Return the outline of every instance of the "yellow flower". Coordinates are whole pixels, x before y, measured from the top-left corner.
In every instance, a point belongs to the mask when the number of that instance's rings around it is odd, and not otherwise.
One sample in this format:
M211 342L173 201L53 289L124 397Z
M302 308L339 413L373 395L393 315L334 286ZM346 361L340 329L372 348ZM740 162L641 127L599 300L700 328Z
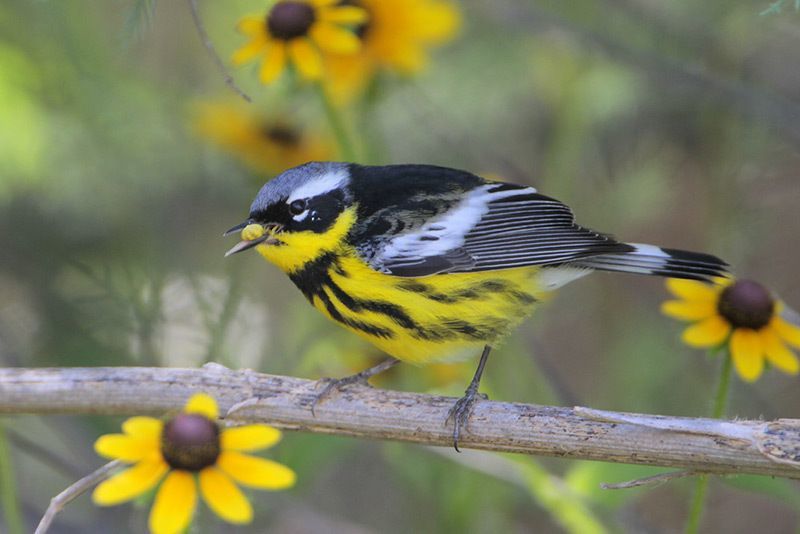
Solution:
M202 103L197 106L194 121L194 127L199 134L242 159L253 170L273 176L285 170L310 161L324 161L333 159L335 152L332 142L325 137L307 134L289 120L261 115L253 112L254 106L244 106L225 103Z
M362 91L380 67L406 75L412 75L422 70L427 64L427 48L442 44L455 36L461 24L460 13L453 2L445 0L346 0L341 3L363 7L369 15L368 21L357 28L357 33L363 43L359 53L349 55L333 54L325 56L331 94L340 102L345 101Z
M683 332L682 339L689 346L701 348L717 347L727 343L736 369L740 377L747 381L756 381L762 373L765 361L787 374L797 374L800 369L798 358L787 345L800 349L800 329L782 318L783 303L775 299L766 288L756 282L747 280L719 279L716 285L687 280L667 279L667 289L680 300L670 300L662 303L662 312L672 317L694 323Z
M280 440L281 434L277 429L264 425L250 425L219 430L217 423L218 409L213 397L203 394L195 394L188 401L183 411L165 422L151 417L133 417L122 423L123 434L102 435L95 443L95 449L101 456L133 464L97 486L93 494L94 503L103 506L114 505L133 499L160 484L149 517L149 530L155 534L170 534L182 532L190 523L196 506L198 491L208 506L221 518L232 523L249 523L253 514L251 505L236 483L257 489L276 490L292 487L296 477L292 470L278 463L243 453L272 446Z
M368 16L364 10L354 6L336 6L338 0L281 0L271 5L265 16L255 15L245 17L238 23L238 30L250 39L248 43L233 54L233 64L240 65L259 57L263 57L259 76L262 83L267 84L277 80L289 60L304 79L315 80L322 78L323 70L321 51L340 54L351 54L358 51L360 43L355 34L343 26L363 24Z

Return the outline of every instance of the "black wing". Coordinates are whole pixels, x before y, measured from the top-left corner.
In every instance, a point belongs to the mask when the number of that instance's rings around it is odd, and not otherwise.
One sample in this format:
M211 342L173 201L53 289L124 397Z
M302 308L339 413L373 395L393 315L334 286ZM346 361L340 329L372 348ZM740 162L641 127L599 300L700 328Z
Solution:
M557 265L592 256L630 252L634 247L616 241L612 238L577 225L570 209L559 201L539 194L532 188L513 184L487 183L465 193L461 201L443 213L413 231L399 234L386 242L369 261L378 270L399 276L415 277L447 272L472 272L538 265Z

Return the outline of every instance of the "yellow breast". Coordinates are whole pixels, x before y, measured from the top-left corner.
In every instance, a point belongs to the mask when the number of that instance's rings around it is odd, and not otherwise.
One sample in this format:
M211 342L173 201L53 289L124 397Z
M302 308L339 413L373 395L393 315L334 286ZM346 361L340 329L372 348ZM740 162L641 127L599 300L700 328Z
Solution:
M304 232L279 236L284 245L260 245L257 249L264 257L285 271L316 308L329 318L375 345L388 354L402 360L417 364L458 359L472 355L485 345L495 343L519 324L545 294L536 281L539 268L531 267L473 273L444 274L415 278L402 278L378 272L360 258L354 249L347 245L344 238L356 217L352 209L343 213L332 227L323 234Z
M492 272L435 275L418 278L401 278L376 272L358 257L340 255L326 275L329 280L311 302L324 314L374 344L385 352L401 360L421 364L437 361L450 361L473 355L485 345L498 342L528 315L541 295L536 286L536 267Z

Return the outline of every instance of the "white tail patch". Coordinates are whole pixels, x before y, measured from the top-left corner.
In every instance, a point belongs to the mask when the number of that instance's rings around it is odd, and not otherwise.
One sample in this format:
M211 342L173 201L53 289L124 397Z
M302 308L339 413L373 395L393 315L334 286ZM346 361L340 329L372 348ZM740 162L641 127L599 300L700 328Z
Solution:
M649 256L659 258L668 258L671 256L658 246L647 244L631 243L627 244L635 248L635 252L629 253L635 255Z

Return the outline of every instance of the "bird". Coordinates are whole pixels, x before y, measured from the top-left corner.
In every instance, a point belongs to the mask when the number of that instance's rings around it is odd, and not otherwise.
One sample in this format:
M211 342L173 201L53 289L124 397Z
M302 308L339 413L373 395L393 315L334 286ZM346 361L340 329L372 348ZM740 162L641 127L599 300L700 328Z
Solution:
M713 255L622 241L577 224L571 208L529 186L492 180L461 170L421 163L372 166L343 162L311 162L286 170L259 189L246 220L223 234L241 233L241 241L227 251L226 257L252 248L285 273L315 308L339 325L372 343L390 358L353 376L330 381L318 401L335 389L366 380L402 361L417 365L460 360L480 355L477 369L464 394L449 411L445 424L453 421L453 443L456 449L475 403L485 397L479 393L479 385L491 348L508 335L553 291L596 270L689 279L711 282L727 275L727 264Z

